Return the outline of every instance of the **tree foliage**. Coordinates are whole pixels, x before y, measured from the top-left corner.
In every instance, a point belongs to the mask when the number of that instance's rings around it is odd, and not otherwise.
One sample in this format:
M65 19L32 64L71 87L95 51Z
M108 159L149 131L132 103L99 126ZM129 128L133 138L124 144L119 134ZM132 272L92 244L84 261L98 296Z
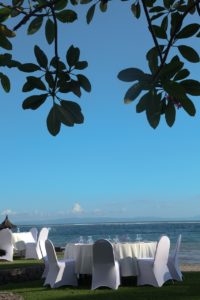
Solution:
M79 18L76 9L77 5L87 5L86 21L89 25L95 16L97 10L103 13L112 8L112 2L117 0L13 0L0 2L0 65L1 69L0 76L1 87L7 94L11 87L10 79L6 73L6 68L16 68L22 72L28 73L21 91L31 93L22 103L22 108L36 110L47 101L51 100L52 106L47 116L47 127L50 133L54 136L58 134L62 125L72 126L85 122L80 105L68 98L67 94L71 92L77 97L81 97L82 92L91 92L91 85L89 80L81 71L88 67L88 62L82 59L80 49L71 44L67 50L65 57L61 59L58 50L59 23L73 23ZM200 82L191 78L190 72L184 65L185 61L192 63L200 63L199 49L193 49L189 44L190 38L200 38L200 23L190 23L184 26L184 21L189 16L191 20L196 14L200 16L200 0L165 0L161 1L151 0L118 0L122 2L129 1L132 15L139 20L143 10L153 42L151 49L145 54L149 69L148 73L132 66L119 72L118 79L131 84L124 96L124 103L131 103L137 99L136 113L144 112L151 127L156 128L164 115L167 125L171 127L175 123L177 109L183 108L187 114L194 117L196 110L190 96L200 96ZM35 61L23 63L13 59L12 52L15 35L22 27L26 27L27 35L33 35L44 27L46 42L54 48L54 56L50 57L38 45L34 46ZM8 20L12 18L15 25L10 29ZM176 51L174 57L170 56L172 48Z

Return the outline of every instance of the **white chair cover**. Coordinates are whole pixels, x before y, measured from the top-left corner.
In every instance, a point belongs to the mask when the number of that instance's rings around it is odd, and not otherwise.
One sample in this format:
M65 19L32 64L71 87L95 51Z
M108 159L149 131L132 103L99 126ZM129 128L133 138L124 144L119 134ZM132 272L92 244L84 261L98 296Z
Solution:
M117 289L120 284L120 276L119 263L115 260L112 245L109 241L102 239L97 241L96 241L93 246L93 256L92 277L92 285L91 289L93 290L101 286L104 286L109 287L113 289Z
M180 269L179 264L179 253L181 241L182 238L181 233L178 237L175 248L174 252L172 256L169 256L168 261L168 267L173 280L181 281L183 280L183 276Z
M137 285L151 285L157 287L161 287L167 280L172 279L172 278L167 265L168 259L169 254L170 242L169 238L166 236L162 236L159 240L154 258L148 258L138 259L138 265L139 273L137 279Z
M70 260L60 261L57 260L57 257L53 243L49 240L45 240L45 246L48 259L48 270L45 282L44 281L44 286L46 285L50 285L52 289L53 288L56 288L65 285L69 285L76 286L78 285L77 280L77 278L75 272L75 261L71 259Z
M42 258L44 262L44 270L41 278L46 278L48 271L49 267L48 266L48 259L45 246L45 242L44 240L40 240L39 243L40 250L42 255Z
M12 233L10 229L7 228L5 229L0 230L0 248L1 250L5 250L6 254L2 256L0 256L0 259L3 260L13 261L13 242Z
M37 242L38 233L38 229L35 227L33 227L30 229L30 233L31 232L33 237L36 242Z
M26 245L25 258L28 259L28 258L35 259L42 259L42 255L39 244L39 241L43 240L43 241L47 240L49 232L49 228L44 227L40 230L37 242L31 243L27 243Z

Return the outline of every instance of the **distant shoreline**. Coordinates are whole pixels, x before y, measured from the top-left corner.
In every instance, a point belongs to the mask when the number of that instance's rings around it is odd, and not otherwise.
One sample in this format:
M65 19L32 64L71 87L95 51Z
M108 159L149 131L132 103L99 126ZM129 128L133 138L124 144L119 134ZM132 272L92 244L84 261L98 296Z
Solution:
M181 265L180 267L182 272L200 272L200 264L195 263L191 264L191 263L189 264L181 264Z
M38 222L32 223L20 223L20 224L16 222L16 225L19 226L31 226L35 225L40 226L65 226L63 225L69 226L73 226L71 225L78 226L85 225L89 226L96 225L114 225L125 224L123 225L136 224L140 225L145 224L187 224L199 224L200 222L200 220L167 220L163 221L103 221L77 222L65 222L55 223L51 222L43 223Z

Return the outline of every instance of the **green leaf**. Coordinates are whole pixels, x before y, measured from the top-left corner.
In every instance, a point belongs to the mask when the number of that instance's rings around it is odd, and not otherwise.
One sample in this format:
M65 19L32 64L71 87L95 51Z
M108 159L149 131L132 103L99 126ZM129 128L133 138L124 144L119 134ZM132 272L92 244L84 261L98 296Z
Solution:
M163 39L167 39L167 35L165 30L163 30L163 28L159 26L155 25L152 25L153 30L155 35L156 35L156 37Z
M0 37L0 47L5 49L8 50L12 50L12 46L11 42L6 38L8 37L5 37L5 36L1 34Z
M125 69L119 72L118 76L117 76L119 80L127 82L131 82L134 81L139 80L144 76L144 72L139 69L135 68L129 68Z
M166 105L165 112L165 118L166 122L170 128L171 127L172 127L175 121L176 115L176 110L174 105L172 101L168 101L168 104Z
M155 129L158 125L160 121L161 105L161 96L159 95L153 95L152 92L149 92L149 95L146 107L146 113L147 119L151 127Z
M71 119L72 117L74 123L79 124L83 123L84 121L84 117L81 112L81 108L77 103L70 101L63 100L62 99L61 104L65 109L71 116Z
M57 64L58 66L59 71L66 69L66 65L61 61L59 60L57 63L57 58L55 57L54 56L51 60L50 65L53 66L56 70L57 68Z
M139 113L140 113L146 110L147 102L150 96L150 95L149 91L148 93L144 94L141 98L136 106L136 112Z
M48 131L49 131L51 135L56 136L60 131L61 125L60 116L56 105L53 105L53 106L50 111L47 118L47 125Z
M80 3L81 4L87 4L91 2L93 0L81 0Z
M174 56L169 63L164 65L160 73L160 78L165 80L167 80L171 78L182 68L184 64L180 61L178 56Z
M48 65L48 60L46 54L36 45L35 44L34 50L35 56L39 65L44 68L46 69Z
M6 37L11 38L16 36L16 33L8 28L6 25L2 24L0 24L0 36L1 34L4 35Z
M156 72L158 69L158 52L156 47L151 48L148 52L147 51L146 57L148 61L149 67L152 73L152 74L156 73Z
M74 67L76 68L74 69L80 70L84 69L88 67L88 65L87 61L77 61L79 62L75 63Z
M60 122L67 126L71 126L70 127L74 126L74 123L73 118L69 112L63 107L59 105L55 104L57 107L58 114Z
M46 72L45 77L45 79L51 89L52 88L54 87L54 79L53 75L49 72Z
M77 47L73 47L75 46L71 45L68 50L66 54L66 58L67 62L70 67L74 66L79 60L80 53L80 49Z
M27 92L32 91L35 87L31 82L27 80L27 83L26 81L22 88L22 90L23 92Z
M138 97L142 90L140 83L136 83L130 87L126 93L124 99L124 103L127 104L131 103L133 101Z
M22 105L23 109L30 109L35 110L39 107L44 103L48 96L48 94L42 94L40 95L33 95L29 97L28 97L24 100Z
M189 79L185 80L180 82L181 86L185 89L186 93L194 96L199 96L200 94L200 82L195 80Z
M96 4L93 4L88 10L86 15L86 19L88 25L92 20L95 12Z
M54 41L55 35L55 30L53 21L50 19L48 19L45 26L45 33L46 39L48 43L49 44L50 44Z
M179 32L176 36L177 39L187 38L192 36L196 34L200 27L200 25L196 23L192 23L194 24L190 24L186 26L180 31Z
M159 18L165 14L162 12L160 13L155 14L151 17L151 21L152 21Z
M63 0L61 1L57 1L54 6L55 10L58 10L56 11L61 10L62 10L67 6L68 2L68 0Z
M32 87L36 89L42 90L46 90L46 86L45 85L40 78L38 78L33 76L29 76L28 75L27 80Z
M5 74L1 73L0 77L1 81L1 84L5 92L8 93L10 90L10 80L9 79Z
M27 34L30 35L31 35L35 33L41 28L43 21L43 17L39 16L39 17L34 18L31 22L27 30Z
M165 11L165 7L159 6L155 6L150 9L149 10L150 13L158 12Z
M170 0L163 0L164 7L165 6L168 10L170 8L171 2Z
M183 86L181 84L174 81L166 81L168 82L163 82L163 87L166 92L171 96L173 96L178 99L180 99L180 97L184 97L185 95L185 90Z
M78 0L70 0L71 4L74 5L78 5Z
M163 19L161 24L161 28L165 31L167 31L168 27L168 16L165 16Z
M172 13L171 16L171 25L170 34L171 36L181 28L182 24L182 15L180 13L176 12L174 13Z
M135 3L137 4L133 3L131 6L131 10L134 16L135 16L138 20L141 14L141 10L139 2Z
M190 74L190 73L187 69L183 69L181 70L175 75L174 80L174 81L181 80L189 76Z
M107 8L108 7L107 2L101 1L99 5L99 7L101 11L102 12L106 12Z
M200 60L199 54L191 47L183 45L179 45L181 46L178 46L178 49L183 57L189 61L195 63L199 62Z
M186 96L179 99L179 100L181 104L184 109L190 116L194 116L196 114L196 110L194 105L192 101Z
M77 16L76 12L75 12L72 10L67 9L65 10L60 11L62 12L56 13L56 15L57 19L62 22L65 23L70 23L74 22L77 18Z
M18 67L20 71L25 72L34 72L40 70L40 67L39 66L32 63L24 63L26 64L22 64Z
M85 91L90 92L91 90L91 85L89 80L88 79L88 78L81 74L78 74L77 77L78 81L80 84L80 85Z

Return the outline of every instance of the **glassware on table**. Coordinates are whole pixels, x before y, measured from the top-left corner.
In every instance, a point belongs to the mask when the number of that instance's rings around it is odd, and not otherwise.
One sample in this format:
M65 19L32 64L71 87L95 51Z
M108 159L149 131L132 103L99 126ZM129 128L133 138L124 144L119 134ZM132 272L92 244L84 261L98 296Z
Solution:
M78 243L84 243L84 241L83 236L80 236L79 239Z
M89 244L93 244L93 241L92 236L88 236L87 243Z
M18 226L17 228L17 233L21 232L20 231L20 228Z
M118 243L119 241L118 235L116 235L114 239L113 238L114 243Z
M142 235L140 234L136 234L136 241L138 241L138 242L142 240Z
M126 242L130 242L130 237L127 233L126 238Z

